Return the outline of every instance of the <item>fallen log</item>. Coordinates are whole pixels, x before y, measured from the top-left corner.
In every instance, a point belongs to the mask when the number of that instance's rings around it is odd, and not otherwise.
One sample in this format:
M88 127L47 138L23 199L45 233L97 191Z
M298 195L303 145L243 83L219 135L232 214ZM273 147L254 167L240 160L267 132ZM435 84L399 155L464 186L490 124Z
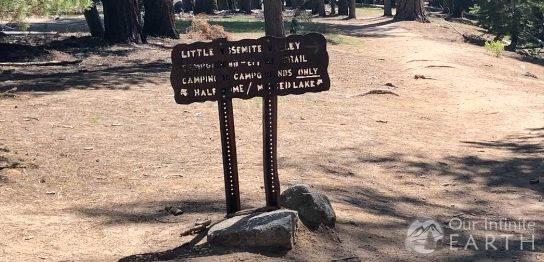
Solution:
M539 44L543 47L544 47L544 41L525 31L526 34L533 40Z
M59 66L75 64L81 63L84 60L75 60L71 61L52 61L32 62L0 62L0 66L12 66L16 67L29 66Z

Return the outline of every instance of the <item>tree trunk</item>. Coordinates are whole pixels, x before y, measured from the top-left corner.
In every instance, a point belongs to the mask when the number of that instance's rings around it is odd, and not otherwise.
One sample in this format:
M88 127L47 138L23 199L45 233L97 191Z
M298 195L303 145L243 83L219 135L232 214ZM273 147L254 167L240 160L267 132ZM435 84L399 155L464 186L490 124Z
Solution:
M144 7L145 11L143 31L145 35L160 37L165 37L175 39L179 39L179 34L176 28L175 21L173 5L171 0L144 0Z
M247 14L251 14L252 6L252 0L240 0L240 10Z
M349 0L349 11L348 18L355 19L356 19L356 13L355 0Z
M285 37L284 25L283 21L282 12L282 4L281 0L263 0L264 7L265 29L265 34L268 36Z
M519 40L519 36L518 21L520 21L520 17L518 15L516 8L516 2L515 0L511 0L510 3L510 7L512 14L512 19L513 19L511 27L509 31L510 31L510 36L511 44L506 47L506 50L515 51L516 48Z
M463 11L462 4L462 0L452 0L453 4L453 8L452 17L458 18L461 17L462 11Z
M196 15L201 14L199 13L214 14L214 10L216 7L216 3L213 1L215 0L195 0L195 2L193 12Z
M392 15L392 11L391 0L384 0L384 16L391 17Z
M145 43L145 37L142 32L141 23L140 12L137 0L102 0L104 13L104 20L105 30L104 37L108 42L113 44L118 43Z
M230 8L229 9L228 1L226 0L218 0L217 2L218 6L218 10L229 10Z
M312 8L311 14L314 15L318 14L318 1L320 0L311 0L311 10Z
M443 13L445 14L449 14L453 12L453 4L452 0L443 0Z
M261 1L262 0L252 0L252 9L257 9L262 10Z
M330 15L335 15L336 13L336 3L335 5L336 0L330 0L330 4L331 8Z
M326 16L325 5L325 1L323 0L318 0L317 3L317 9L319 16L324 17Z
M104 35L104 30L96 5L98 1L96 0L95 0L92 7L89 9L84 11L84 16L88 25L90 32L92 37L103 37Z
M338 0L338 14L341 15L348 15L348 0Z
M397 20L414 20L422 22L429 22L428 15L425 9L423 0L398 0L398 4L396 9L396 13L394 19Z
M227 0L229 8L231 9L229 10L236 10L236 1L234 0Z
M185 12L189 12L194 10L194 4L193 0L182 0L183 11Z

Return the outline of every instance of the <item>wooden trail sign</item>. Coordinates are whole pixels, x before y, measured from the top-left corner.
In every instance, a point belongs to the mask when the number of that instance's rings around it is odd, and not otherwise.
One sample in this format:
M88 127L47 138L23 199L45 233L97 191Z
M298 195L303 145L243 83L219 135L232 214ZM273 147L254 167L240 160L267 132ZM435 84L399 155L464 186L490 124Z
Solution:
M256 97L263 97L263 157L266 200L268 206L280 206L279 199L280 194L279 181L277 176L276 145L276 117L277 113L276 96L326 91L330 89L330 79L327 72L328 62L328 54L326 50L326 41L323 35L314 33L305 35L293 35L282 38L268 36L257 39L246 39L238 41L229 41L221 39L206 43L202 42L176 45L172 52L172 64L171 81L174 92L175 101L179 104L189 104L197 102L218 101L227 207L227 213L233 213L240 210L237 163L232 102L232 98L250 99Z

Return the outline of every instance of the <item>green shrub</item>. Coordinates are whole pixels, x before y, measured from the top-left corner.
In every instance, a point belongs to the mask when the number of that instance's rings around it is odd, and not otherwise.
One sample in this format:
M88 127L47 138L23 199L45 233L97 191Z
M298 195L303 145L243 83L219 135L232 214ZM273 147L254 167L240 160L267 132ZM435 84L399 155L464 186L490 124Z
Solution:
M495 53L495 54L498 58L503 50L504 51L505 44L500 41L486 41L485 43L485 47L487 51Z

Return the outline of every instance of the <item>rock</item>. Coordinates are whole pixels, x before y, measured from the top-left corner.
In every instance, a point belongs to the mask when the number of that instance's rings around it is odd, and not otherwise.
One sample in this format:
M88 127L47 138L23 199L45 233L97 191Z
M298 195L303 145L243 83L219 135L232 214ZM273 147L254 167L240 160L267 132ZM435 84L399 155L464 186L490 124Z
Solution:
M335 226L336 216L328 198L325 194L311 189L308 185L301 184L290 187L281 194L281 202L283 207L297 211L302 221L310 226L315 227L321 224L332 228Z
M241 216L237 216L226 220L215 225L208 230L207 241L210 243L226 246L243 247L282 247L292 249L295 242L295 235L297 230L298 216L297 212L292 210L277 210L271 212Z

